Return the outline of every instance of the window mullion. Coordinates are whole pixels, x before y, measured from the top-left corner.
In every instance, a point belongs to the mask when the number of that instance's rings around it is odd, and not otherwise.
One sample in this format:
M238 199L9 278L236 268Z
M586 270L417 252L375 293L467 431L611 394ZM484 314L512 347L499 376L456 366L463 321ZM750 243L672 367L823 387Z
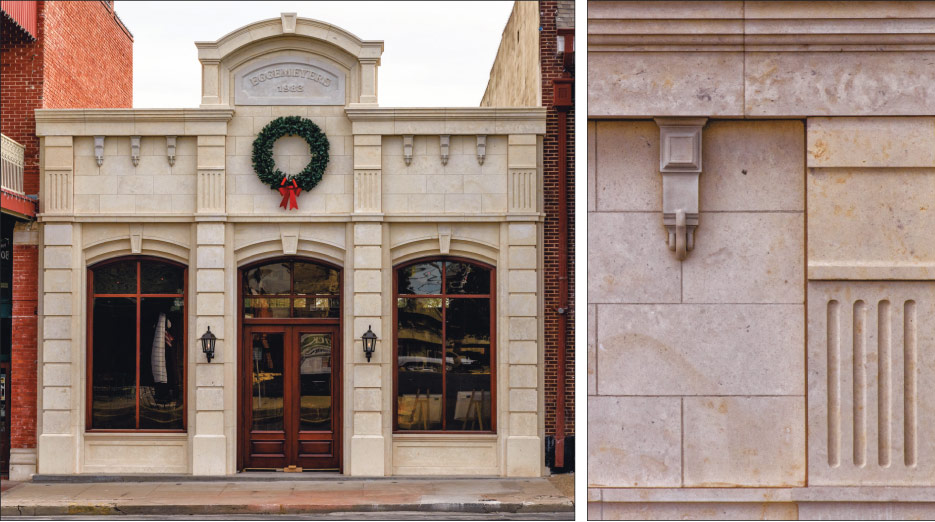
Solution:
M441 358L442 382L442 430L447 432L447 389L446 385L447 373L447 317L446 280L446 262L442 260L441 294L442 316L442 335Z
M136 429L140 430L140 347L141 307L141 263L138 259L136 263L137 272L136 305L136 387L135 391L136 407Z

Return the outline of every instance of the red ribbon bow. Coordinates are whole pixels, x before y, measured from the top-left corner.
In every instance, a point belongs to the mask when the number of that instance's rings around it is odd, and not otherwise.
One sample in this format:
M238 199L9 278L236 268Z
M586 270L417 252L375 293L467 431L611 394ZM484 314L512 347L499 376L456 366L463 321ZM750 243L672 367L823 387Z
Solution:
M280 207L288 209L298 209L296 198L302 189L296 183L295 179L288 180L291 182L291 186L287 184L287 178L285 176L281 183L281 187L278 189L283 198L281 202Z

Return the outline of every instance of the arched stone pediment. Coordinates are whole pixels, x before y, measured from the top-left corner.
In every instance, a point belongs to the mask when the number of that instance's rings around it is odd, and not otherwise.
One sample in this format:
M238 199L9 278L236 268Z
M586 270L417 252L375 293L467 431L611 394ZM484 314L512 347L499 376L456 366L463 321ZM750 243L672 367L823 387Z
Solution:
M383 49L383 41L366 41L341 28L317 20L296 17L295 13L284 13L281 17L253 23L236 30L213 42L196 42L202 67L203 81L202 106L265 105L321 105L376 104L376 72Z

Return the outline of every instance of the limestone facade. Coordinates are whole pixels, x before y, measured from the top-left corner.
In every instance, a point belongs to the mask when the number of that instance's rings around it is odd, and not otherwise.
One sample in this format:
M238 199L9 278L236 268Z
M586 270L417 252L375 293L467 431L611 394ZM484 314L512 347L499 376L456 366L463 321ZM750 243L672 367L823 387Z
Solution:
M590 2L588 14L588 203L589 218L588 455L589 513L594 519L659 518L933 518L935 512L935 439L923 435L935 429L935 180L935 41L927 24L935 14L935 2Z
M238 268L259 260L288 256L327 262L342 269L341 322L342 430L340 471L355 476L438 475L540 476L543 472L541 213L541 143L545 128L544 108L382 108L377 105L377 73L384 42L364 41L335 26L287 14L236 30L216 42L197 43L203 70L203 101L198 109L37 110L37 131L42 140L40 367L39 473L178 473L224 475L238 472L240 378L237 357L241 337ZM451 255L496 267L495 386L496 431L479 433L394 433L393 293L396 264L425 257ZM185 433L107 433L87 430L87 266L125 255L144 255L176 261L188 267L186 427ZM319 185L298 197L299 210L280 209L281 195L259 181L250 162L256 134L275 117L294 115L313 120L328 136L330 163ZM300 65L317 72L319 84L338 88L313 99L294 96L295 91L250 91L247 82L277 64ZM274 145L276 163L285 172L298 172L309 160L308 146L298 137L283 137ZM198 341L209 326L218 339L215 358L208 363ZM361 336L369 327L378 337L372 361L363 355Z

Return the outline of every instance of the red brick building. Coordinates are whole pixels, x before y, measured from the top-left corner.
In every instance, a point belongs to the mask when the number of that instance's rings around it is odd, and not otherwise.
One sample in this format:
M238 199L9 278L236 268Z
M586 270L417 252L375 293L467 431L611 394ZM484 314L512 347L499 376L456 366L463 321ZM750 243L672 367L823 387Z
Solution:
M542 202L545 215L543 268L545 293L544 312L545 316L544 349L545 365L544 391L546 414L546 463L554 472L574 471L575 394L574 365L574 226L574 2L570 0L542 0L537 2L517 1L504 31L481 106L541 106L547 108L547 126L542 145L543 157Z
M3 428L0 457L3 473L9 469L11 479L23 479L35 472L38 304L38 228L34 225L39 195L39 159L41 144L35 133L34 109L53 108L127 108L132 106L132 36L114 11L114 2L4 1L0 3L2 39L0 58L0 127L3 137L2 231L0 257L0 362L3 380Z

